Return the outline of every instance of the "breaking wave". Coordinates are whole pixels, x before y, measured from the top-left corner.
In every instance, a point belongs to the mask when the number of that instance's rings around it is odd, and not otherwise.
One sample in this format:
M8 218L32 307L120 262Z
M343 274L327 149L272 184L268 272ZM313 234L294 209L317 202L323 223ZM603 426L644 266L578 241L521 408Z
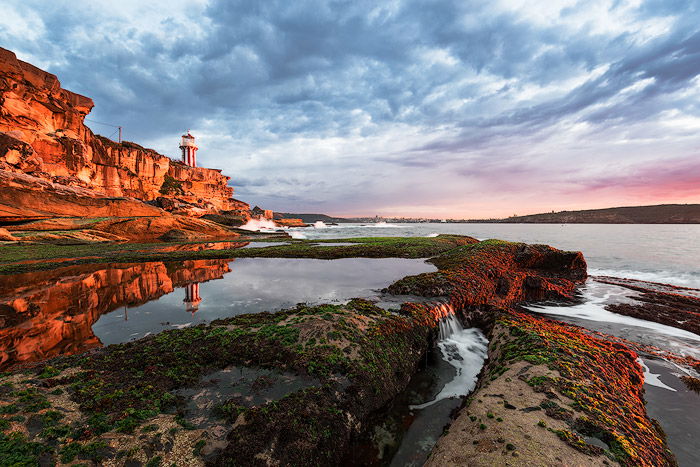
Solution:
M266 219L252 219L239 228L251 231L276 231L280 229L273 221Z

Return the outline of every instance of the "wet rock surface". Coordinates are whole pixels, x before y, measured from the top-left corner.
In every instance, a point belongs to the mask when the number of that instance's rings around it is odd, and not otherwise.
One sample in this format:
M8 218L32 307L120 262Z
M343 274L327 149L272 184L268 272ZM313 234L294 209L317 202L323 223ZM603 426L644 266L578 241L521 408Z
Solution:
M600 277L595 279L599 282L620 286L640 293L633 295L636 303L614 304L606 306L607 310L615 313L660 323L686 330L696 334L700 335L700 290L642 281L607 277Z
M565 454L588 465L599 463L673 465L674 461L657 426L647 416L642 396L643 377L634 352L621 343L595 338L575 327L536 316L513 306L535 300L570 300L577 285L587 276L582 255L542 246L493 241L480 242L455 236L434 239L358 241L354 246L321 247L305 244L238 250L253 255L345 257L361 253L370 256L409 256L432 251L437 272L407 277L388 287L388 291L436 298L423 303L404 303L397 312L386 311L365 300L353 300L345 305L298 306L281 312L244 315L184 329L168 331L129 343L113 345L90 353L52 360L35 368L6 375L0 394L2 419L8 427L2 441L22 448L29 459L48 458L65 463L82 458L109 465L153 461L222 465L276 465L300 462L318 465L336 464L345 458L350 440L369 426L368 420L404 390L435 337L437 325L444 316L457 312L468 325L481 327L490 337L489 361L475 394L438 445L429 462L464 464L475 454L497 463L527 459L534 463L567 461ZM313 382L278 399L246 400L235 394L217 407L222 423L199 429L183 395L203 385L201 379L234 365L278 375L299 375ZM277 383L258 378L249 387L263 392ZM50 430L40 429L32 415L42 416Z

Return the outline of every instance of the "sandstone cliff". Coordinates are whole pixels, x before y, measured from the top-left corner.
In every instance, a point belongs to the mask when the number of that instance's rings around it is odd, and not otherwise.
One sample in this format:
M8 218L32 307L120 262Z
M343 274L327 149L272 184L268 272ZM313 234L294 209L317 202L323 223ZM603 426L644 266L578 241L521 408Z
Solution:
M90 98L62 89L57 77L20 60L10 51L0 48L0 171L27 174L57 185L92 190L91 196L135 198L142 201L150 201L171 212L195 215L224 211L248 212L248 204L232 199L233 189L227 184L230 178L221 174L220 170L186 166L154 151L129 142L118 143L96 135L83 123L94 104ZM34 210L47 211L34 200L25 207ZM26 204L15 203L15 207L21 211ZM101 216L87 211L83 215Z

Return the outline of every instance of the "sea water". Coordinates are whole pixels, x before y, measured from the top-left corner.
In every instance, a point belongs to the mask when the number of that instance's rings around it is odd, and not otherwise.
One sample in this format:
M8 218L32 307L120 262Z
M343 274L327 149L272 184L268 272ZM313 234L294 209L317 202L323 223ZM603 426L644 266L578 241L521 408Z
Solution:
M700 289L700 225L694 224L533 224L472 223L468 224L435 223L391 224L383 223L369 224L342 224L320 228L298 228L288 229L291 235L303 234L304 238L313 239L402 236L434 237L439 234L456 234L472 236L480 240L494 238L520 242L546 244L565 250L581 251L585 256L591 275L606 275L666 283Z

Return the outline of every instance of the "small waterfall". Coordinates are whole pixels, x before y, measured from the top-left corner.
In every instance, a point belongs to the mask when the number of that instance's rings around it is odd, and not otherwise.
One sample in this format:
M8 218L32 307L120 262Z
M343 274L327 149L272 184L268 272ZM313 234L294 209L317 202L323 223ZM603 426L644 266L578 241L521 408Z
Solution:
M454 379L446 384L434 399L423 404L410 406L411 409L423 409L444 399L465 396L475 389L478 376L487 357L488 345L488 340L479 328L470 328L464 329L453 310L452 311L443 315L439 322L439 339L437 343L443 359L455 368L456 372Z
M446 316L439 321L439 340L442 341L448 338L454 334L463 331L463 327L458 319L454 313L453 313Z

